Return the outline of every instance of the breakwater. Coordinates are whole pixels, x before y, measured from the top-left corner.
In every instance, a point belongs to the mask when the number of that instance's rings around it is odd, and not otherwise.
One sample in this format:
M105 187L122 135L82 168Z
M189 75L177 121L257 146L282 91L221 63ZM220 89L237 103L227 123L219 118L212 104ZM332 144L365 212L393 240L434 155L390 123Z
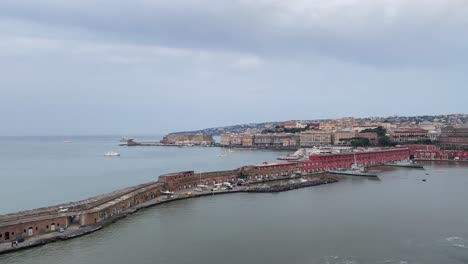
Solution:
M315 178L305 182L296 182L285 184L277 185L273 185L265 187L257 187L257 186L246 189L244 192L259 193L268 193L281 192L288 191L301 188L316 186L320 185L333 183L338 182L338 178L336 177L326 176L327 177L319 178L321 179Z
M105 226L131 214L141 209L169 202L203 196L245 192L278 192L318 185L336 182L337 179L322 173L303 175L305 182L301 182L288 166L277 170L278 176L242 186L236 186L232 189L218 188L214 191L208 188L192 193L192 189L198 184L203 183L214 187L229 182L237 182L239 174L245 176L253 173L255 170L244 168L233 170L203 173L195 175L193 171L188 171L162 175L158 181L147 183L91 198L78 202L37 209L0 216L0 233L1 237L0 248L0 254L37 246L61 240L66 240L94 232ZM286 181L279 186L274 186L275 182ZM268 183L274 183L268 187L262 186Z

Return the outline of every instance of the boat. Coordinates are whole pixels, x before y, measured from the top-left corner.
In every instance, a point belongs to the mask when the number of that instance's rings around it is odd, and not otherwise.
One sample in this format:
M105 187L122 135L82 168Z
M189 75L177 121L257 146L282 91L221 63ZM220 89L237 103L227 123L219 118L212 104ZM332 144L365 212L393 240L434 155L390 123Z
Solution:
M72 142L68 140L64 140L63 143L70 143Z
M220 157L226 157L228 155L225 153L223 153L218 156Z
M175 192L171 192L167 190L166 191L162 191L161 194L168 195L173 195L174 193Z
M130 138L124 137L123 137L118 141L123 142L127 142L129 139Z
M111 151L107 152L103 155L105 156L110 157L120 156L120 153Z
M229 153L233 153L234 151L234 150L230 148L228 151Z

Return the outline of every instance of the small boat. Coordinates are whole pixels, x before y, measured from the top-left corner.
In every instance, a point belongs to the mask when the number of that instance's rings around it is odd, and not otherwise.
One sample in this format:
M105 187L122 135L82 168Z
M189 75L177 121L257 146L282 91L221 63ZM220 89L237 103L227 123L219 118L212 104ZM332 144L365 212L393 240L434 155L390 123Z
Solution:
M105 156L110 157L120 156L120 153L115 152L111 151L107 152L103 155Z
M70 143L72 142L68 140L64 140L63 143Z
M200 188L195 188L194 191L198 192L202 192L203 190Z
M223 153L218 156L220 157L226 157L228 155L225 153Z
M174 193L175 192L171 192L167 190L162 192L161 193L161 194L168 195L173 195Z
M307 180L302 178L298 181L300 181L300 183L304 183L308 181Z

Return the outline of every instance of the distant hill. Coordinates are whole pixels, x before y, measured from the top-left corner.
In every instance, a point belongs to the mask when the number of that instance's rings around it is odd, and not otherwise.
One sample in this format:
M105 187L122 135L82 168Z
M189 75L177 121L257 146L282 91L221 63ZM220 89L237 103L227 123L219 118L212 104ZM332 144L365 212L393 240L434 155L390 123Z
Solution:
M410 117L402 116L376 117L354 118L354 122L378 122L401 123L418 123L426 121L453 125L456 124L463 124L468 122L468 114L450 114L448 115L438 115L408 116ZM175 132L170 134L206 134L216 136L218 136L224 133L241 133L245 132L254 133L260 133L264 130L273 128L284 121L277 121L275 122L254 123L235 125L222 127L208 128L199 130ZM350 118L330 119L302 120L287 120L290 121L297 121L305 123L314 123L318 122L321 123L335 120L337 121Z

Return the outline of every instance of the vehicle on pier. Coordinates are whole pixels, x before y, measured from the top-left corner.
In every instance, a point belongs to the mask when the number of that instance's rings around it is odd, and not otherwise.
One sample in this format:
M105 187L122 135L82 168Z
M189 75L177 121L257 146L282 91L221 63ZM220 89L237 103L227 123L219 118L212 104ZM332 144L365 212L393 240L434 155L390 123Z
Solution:
M168 195L173 195L174 193L175 192L171 192L167 190L162 192L161 193L161 194Z

